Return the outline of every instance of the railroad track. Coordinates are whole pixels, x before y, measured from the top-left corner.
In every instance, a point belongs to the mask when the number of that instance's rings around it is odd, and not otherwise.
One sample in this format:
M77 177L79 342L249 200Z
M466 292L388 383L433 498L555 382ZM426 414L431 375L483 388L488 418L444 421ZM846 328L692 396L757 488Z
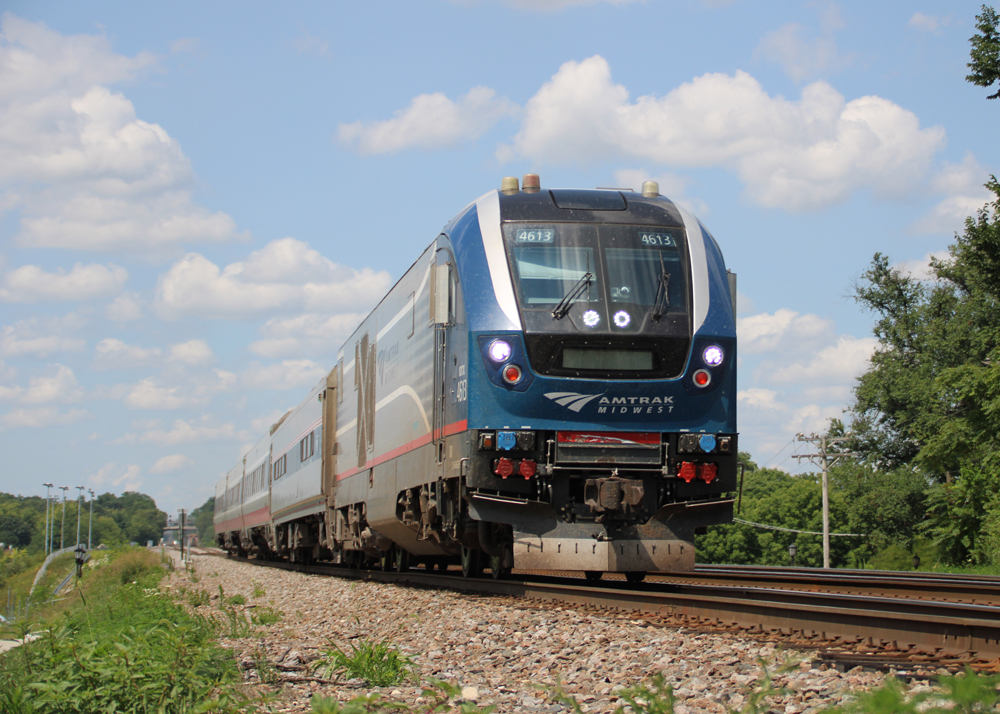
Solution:
M824 571L721 566L700 566L693 574L653 576L645 584L629 584L614 577L595 582L583 581L582 574L546 574L514 572L510 579L497 581L489 578L465 579L457 572L414 569L399 573L320 566L304 567L287 563L248 561L256 564L297 571L421 587L516 597L545 604L607 610L646 619L650 624L733 631L783 641L792 646L820 650L821 657L843 666L894 667L898 669L954 669L968 665L980 669L1000 670L1000 606L988 591L998 579L957 576L933 577L870 571ZM920 587L928 587L929 596L918 597ZM866 592L850 592L861 589L864 582L869 583Z

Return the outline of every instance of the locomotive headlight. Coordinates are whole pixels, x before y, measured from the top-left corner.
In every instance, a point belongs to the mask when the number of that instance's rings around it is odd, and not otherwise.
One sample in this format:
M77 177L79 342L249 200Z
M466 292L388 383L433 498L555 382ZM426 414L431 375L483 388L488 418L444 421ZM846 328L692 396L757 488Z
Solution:
M702 355L704 363L711 367L719 366L724 360L724 350L718 345L713 344L705 348Z
M594 310L587 310L583 315L583 320L584 324L588 327L594 327L599 324L600 320L600 316L598 312Z
M620 328L624 328L628 326L631 321L631 317L629 313L624 310L619 310L621 311L616 312L613 318L615 325Z
M499 339L492 342L488 348L488 354L491 360L497 363L502 363L509 359L512 353L512 349L510 344L503 340Z

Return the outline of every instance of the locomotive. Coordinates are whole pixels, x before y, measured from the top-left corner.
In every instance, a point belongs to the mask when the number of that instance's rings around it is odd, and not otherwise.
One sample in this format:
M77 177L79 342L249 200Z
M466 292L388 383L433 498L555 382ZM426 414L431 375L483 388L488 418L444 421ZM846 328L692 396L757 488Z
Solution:
M584 571L590 579L616 571L637 582L649 571L693 570L695 531L731 520L737 480L735 275L727 270L717 242L693 215L661 195L656 182L645 182L640 192L622 189L542 189L537 174L522 179L508 177L453 218L341 347L334 368L216 485L215 528L219 545L236 555L402 569L419 562L433 568L461 562L463 575L505 577L512 568Z

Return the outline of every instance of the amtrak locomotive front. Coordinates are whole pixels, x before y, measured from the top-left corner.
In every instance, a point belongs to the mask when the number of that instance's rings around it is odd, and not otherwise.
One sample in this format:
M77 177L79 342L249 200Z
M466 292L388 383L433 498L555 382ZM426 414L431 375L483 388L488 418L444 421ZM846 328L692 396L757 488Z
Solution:
M289 488L290 466L271 467L270 492L295 493L279 513L271 500L269 525L254 534L220 530L220 541L231 548L298 559L325 558L357 565L375 559L385 567L461 562L465 575L478 575L485 566L498 578L513 568L579 570L593 577L612 570L639 581L646 572L693 569L695 530L731 520L737 470L735 283L713 238L694 217L659 194L656 184L648 181L640 191L542 189L532 173L479 198L451 222L342 347L336 367L299 408L325 401L316 435L323 445L311 481Z

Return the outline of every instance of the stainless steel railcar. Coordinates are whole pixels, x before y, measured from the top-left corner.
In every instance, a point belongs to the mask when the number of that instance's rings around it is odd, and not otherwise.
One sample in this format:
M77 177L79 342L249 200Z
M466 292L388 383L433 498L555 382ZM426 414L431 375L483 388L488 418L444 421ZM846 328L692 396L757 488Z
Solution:
M638 580L648 570L680 570L694 567L694 530L731 519L737 469L735 283L713 238L695 218L662 196L651 181L639 193L621 190L544 190L530 173L520 188L514 178L474 202L452 220L346 342L331 373L271 431L265 525L233 530L232 501L251 499L246 472L229 474L216 520L220 543L232 549L299 560L324 559L357 565L367 560L402 568L415 559L432 565L460 561L466 574L475 576L485 565L499 578L512 567L624 572Z

